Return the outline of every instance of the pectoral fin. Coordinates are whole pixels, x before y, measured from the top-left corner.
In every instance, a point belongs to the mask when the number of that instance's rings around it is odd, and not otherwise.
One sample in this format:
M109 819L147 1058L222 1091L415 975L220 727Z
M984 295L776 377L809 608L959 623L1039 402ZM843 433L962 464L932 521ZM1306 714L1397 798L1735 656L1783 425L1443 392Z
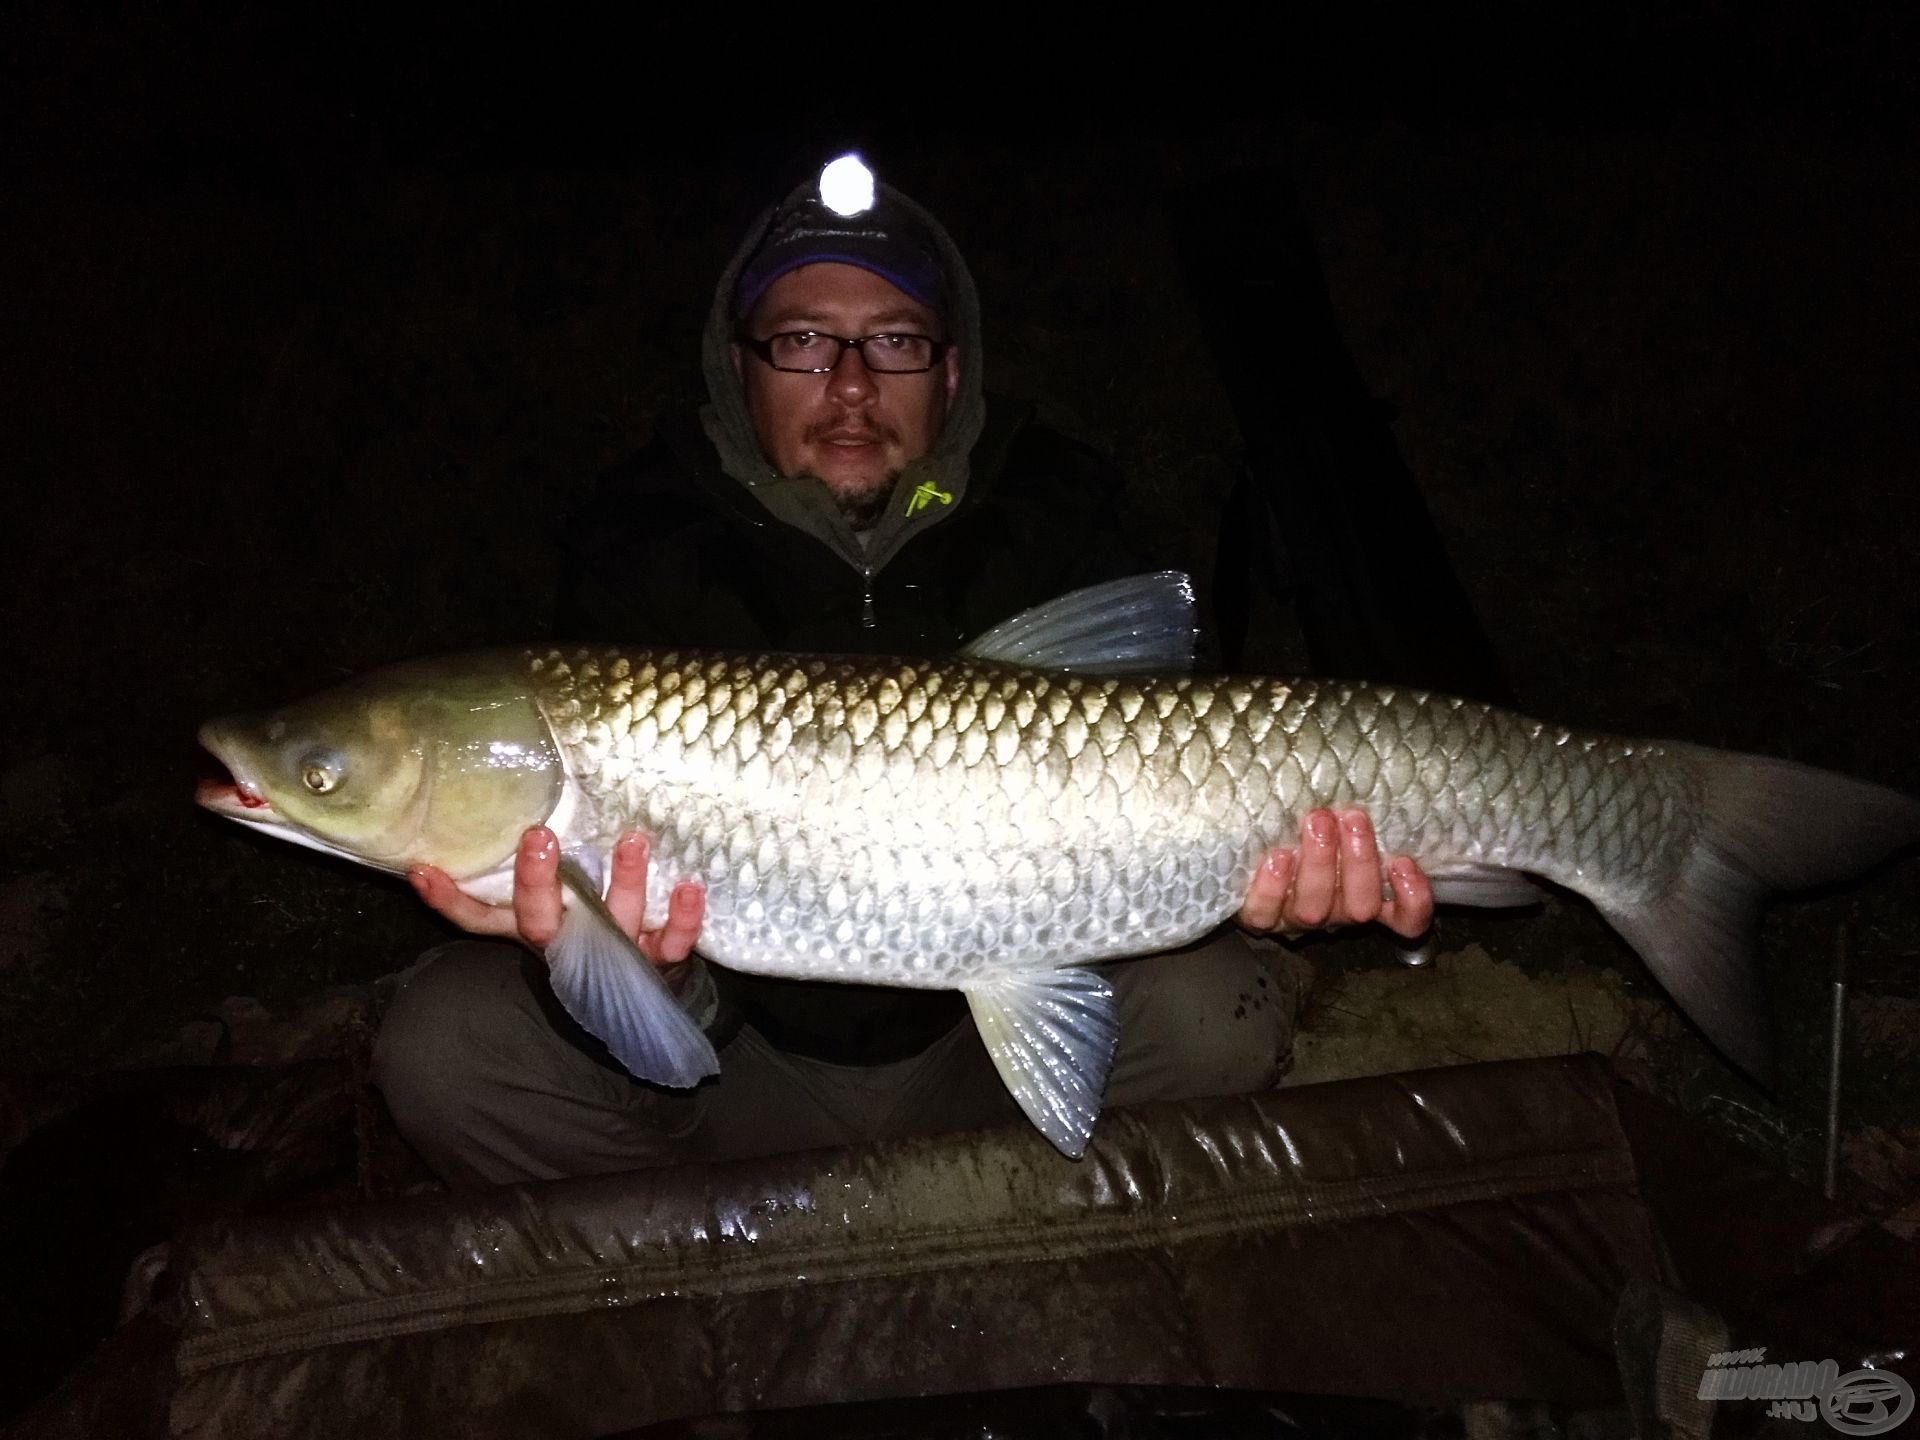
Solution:
M560 877L575 902L568 907L559 933L547 948L551 985L556 996L575 1021L606 1044L616 1060L637 1078L676 1088L687 1088L719 1070L718 1058L704 1033L686 1016L662 977L608 913L596 887L575 859L562 859Z
M1080 1158L1100 1110L1118 1036L1117 1002L1111 985L1098 973L1078 968L1005 976L964 990L985 1046L1014 1099L1044 1136L1068 1158Z

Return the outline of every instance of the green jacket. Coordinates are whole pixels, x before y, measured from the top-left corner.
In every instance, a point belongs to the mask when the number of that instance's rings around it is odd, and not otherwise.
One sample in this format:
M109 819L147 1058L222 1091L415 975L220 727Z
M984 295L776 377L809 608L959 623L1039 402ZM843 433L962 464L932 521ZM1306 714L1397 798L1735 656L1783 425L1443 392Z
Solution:
M969 488L943 505L950 512L909 538L877 569L854 564L823 536L776 518L719 468L709 441L688 416L663 424L653 445L605 477L594 498L565 531L557 632L578 639L617 639L657 644L920 655L945 653L1006 617L1066 590L1148 567L1151 560L1126 533L1118 472L1097 454L1034 422L1028 408L995 399L973 454ZM895 507L911 499L903 483Z

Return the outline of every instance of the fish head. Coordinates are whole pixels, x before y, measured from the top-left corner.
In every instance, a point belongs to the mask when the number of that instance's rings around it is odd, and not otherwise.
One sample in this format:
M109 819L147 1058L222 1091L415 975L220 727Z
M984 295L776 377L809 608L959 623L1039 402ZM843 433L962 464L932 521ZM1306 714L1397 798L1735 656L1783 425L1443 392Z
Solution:
M206 809L282 838L395 872L417 862L438 865L458 880L485 873L510 858L522 831L551 817L565 790L564 764L520 662L509 656L480 657L412 663L377 671L270 713L216 718L200 728L199 740L230 772L231 780L203 780L195 797Z

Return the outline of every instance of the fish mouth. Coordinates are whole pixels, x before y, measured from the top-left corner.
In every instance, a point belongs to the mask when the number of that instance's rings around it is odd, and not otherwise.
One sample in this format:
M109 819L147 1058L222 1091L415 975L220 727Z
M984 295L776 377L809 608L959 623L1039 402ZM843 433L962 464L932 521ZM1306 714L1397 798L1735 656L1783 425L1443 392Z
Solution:
M194 801L204 808L238 819L264 821L273 817L273 808L268 800L234 780L203 777L196 782Z
M196 783L194 799L201 807L230 818L255 823L278 824L283 823L260 788L233 762L211 725L200 730L198 738L211 762Z

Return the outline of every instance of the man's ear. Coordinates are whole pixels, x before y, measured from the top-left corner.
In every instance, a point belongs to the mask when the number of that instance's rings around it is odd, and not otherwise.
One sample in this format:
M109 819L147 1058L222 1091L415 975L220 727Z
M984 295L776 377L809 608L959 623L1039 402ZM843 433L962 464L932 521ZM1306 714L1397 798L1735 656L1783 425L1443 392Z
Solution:
M950 402L957 392L960 379L960 365L959 352L957 347L948 350L944 358L946 394Z

